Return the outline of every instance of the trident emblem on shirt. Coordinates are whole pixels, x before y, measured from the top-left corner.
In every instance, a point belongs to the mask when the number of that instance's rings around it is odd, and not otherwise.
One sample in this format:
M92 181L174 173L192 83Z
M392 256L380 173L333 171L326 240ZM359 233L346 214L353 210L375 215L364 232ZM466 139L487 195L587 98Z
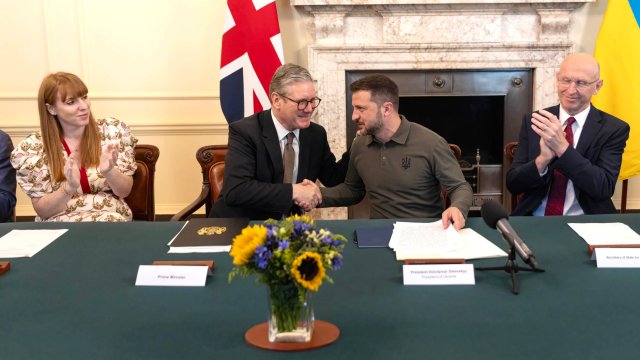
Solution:
M403 169L407 170L411 165L411 159L407 156L405 156L402 160L401 165L403 168Z

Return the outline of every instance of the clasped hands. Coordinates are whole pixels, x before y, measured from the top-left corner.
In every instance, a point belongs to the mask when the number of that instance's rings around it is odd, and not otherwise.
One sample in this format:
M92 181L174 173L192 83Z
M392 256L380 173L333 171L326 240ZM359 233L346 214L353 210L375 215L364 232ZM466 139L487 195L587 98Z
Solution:
M322 195L319 188L315 182L305 179L301 183L293 184L293 200L296 205L300 207L303 211L307 212L312 210L322 203ZM459 209L455 207L450 207L442 213L442 224L445 229L452 225L458 231L465 226L465 217Z
M71 153L68 158L64 166L63 172L67 181L67 189L70 191L77 189L80 185L80 170L81 164L76 153ZM115 166L119 154L118 145L110 144L103 148L102 149L100 159L100 163L98 167L99 172L106 176Z
M293 202L303 210L306 212L313 210L316 207L322 202L322 196L319 187L313 182L305 178L303 181L297 184L293 184Z
M556 157L562 156L569 146L569 142L566 140L563 125L557 117L551 113L545 110L541 110L532 114L532 130L540 136L540 154L536 160L536 164L540 172L546 168L549 163Z

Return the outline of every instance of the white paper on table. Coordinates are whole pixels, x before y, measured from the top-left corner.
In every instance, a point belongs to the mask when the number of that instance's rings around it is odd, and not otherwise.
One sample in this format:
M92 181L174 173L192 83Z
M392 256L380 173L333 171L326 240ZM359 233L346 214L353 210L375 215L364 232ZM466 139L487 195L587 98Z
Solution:
M468 260L473 259L502 257L506 257L507 253L487 239L472 229L468 228L464 228L457 232L451 226L447 229L456 234L458 239L453 239L453 245L446 247L442 247L439 251L433 247L395 247L396 260L415 259L464 259ZM431 236L433 233L424 233L416 235L420 237ZM440 227L440 231L445 233L439 220L435 223ZM421 240L410 240L409 243L418 242ZM404 239L397 239L400 243L404 243ZM435 233L439 232L434 230Z
M615 222L617 223L567 223L571 228L590 245L607 245L630 244L640 244L640 235L634 231L627 225L623 223Z
M204 253L225 252L229 252L231 248L231 245L224 246L197 246L189 247L191 246L175 247L170 247L168 253Z
M31 230L13 230L6 234L0 238L0 258L32 257L41 250L69 230L67 229L33 229Z

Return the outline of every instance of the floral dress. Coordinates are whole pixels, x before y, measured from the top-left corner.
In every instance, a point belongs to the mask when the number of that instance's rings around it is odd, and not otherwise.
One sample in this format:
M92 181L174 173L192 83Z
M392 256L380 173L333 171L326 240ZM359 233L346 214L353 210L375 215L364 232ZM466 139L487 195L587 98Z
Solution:
M96 166L85 169L90 187L90 193L79 193L83 190L78 187L78 194L73 196L66 204L66 210L47 219L42 219L36 215L35 221L49 221L58 222L105 221L109 222L124 221L131 221L132 217L131 210L124 200L113 194L109 185L103 175L99 173ZM49 171L48 162L40 132L30 135L16 146L11 156L11 162L17 173L17 182L25 193L31 198L38 198L59 189L62 183L53 181ZM131 134L130 130L125 123L113 118L105 118L97 121L102 140L101 143L102 149L111 143L119 145L119 154L116 165L123 174L132 176L136 170L134 147L137 141ZM65 162L69 156L64 152Z

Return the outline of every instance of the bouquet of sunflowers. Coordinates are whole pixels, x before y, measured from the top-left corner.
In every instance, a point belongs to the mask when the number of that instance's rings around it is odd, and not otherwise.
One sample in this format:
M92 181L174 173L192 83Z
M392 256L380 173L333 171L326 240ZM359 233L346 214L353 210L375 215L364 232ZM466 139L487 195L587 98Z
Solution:
M276 320L278 331L290 331L296 327L296 315L306 300L308 290L316 292L325 279L330 282L333 280L327 275L327 270L338 270L342 264L342 251L347 241L344 236L332 233L325 229L316 230L313 219L305 215L295 215L279 221L270 219L259 225L247 226L234 238L230 253L235 266L229 275L229 282L237 275L245 277L256 273L258 282L266 284L270 289L271 311Z

